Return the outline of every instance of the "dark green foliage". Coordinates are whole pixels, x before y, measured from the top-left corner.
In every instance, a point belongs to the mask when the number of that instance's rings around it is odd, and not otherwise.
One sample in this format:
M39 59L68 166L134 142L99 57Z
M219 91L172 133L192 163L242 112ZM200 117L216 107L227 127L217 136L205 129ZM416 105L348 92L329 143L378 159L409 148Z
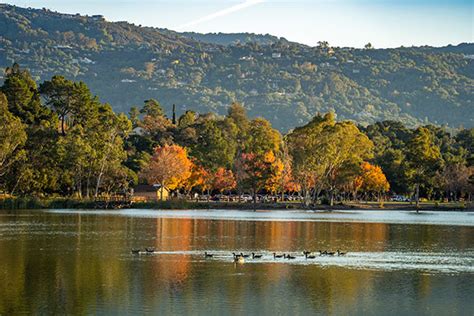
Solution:
M215 171L219 167L231 168L236 153L235 130L232 130L232 127L226 126L226 121L207 120L202 123L196 125L197 140L195 144L190 147L191 149L190 154L198 160L200 164L209 170Z
M7 98L10 112L21 119L22 123L37 125L47 123L44 121L50 121L52 118L51 112L46 108L41 105L40 97L37 88L36 83L32 78L30 74L27 70L20 69L20 66L15 62L12 67L7 67L5 71L5 80L1 90Z
M61 76L55 76L49 81L42 82L39 92L26 70L22 70L15 64L8 72L7 79L1 89L6 92L8 108L13 110L12 114L5 110L0 118L2 126L12 125L1 136L2 142L0 160L0 190L17 195L28 195L41 196L57 194L68 196L87 197L126 191L129 185L136 181L136 175L122 164L128 156L124 150L123 138L127 136L131 129L131 122L123 115L116 115L109 105L100 103L91 93L84 83L70 81ZM26 93L23 85L16 85L22 89L13 88L13 81L28 84L31 94ZM4 108L5 98L2 93L0 102ZM41 103L40 92L44 97L44 104ZM13 111L17 116L12 118Z
M144 105L140 112L141 113L148 116L153 117L163 116L164 114L163 110L161 106L157 101L153 99L149 99L144 102Z
M0 180L1 190L14 195L43 197L59 195L86 199L94 196L126 193L129 187L138 181L137 174L146 164L155 145L176 143L187 148L194 162L212 173L219 168L233 169L239 178L239 189L251 189L255 194L263 188L263 183L256 184L259 177L267 179L275 174L278 166L273 159L281 156L282 137L265 119L249 120L243 107L237 104L231 105L225 117L188 111L174 124L165 116L158 102L154 100L146 101L142 109L132 111L135 129L131 136L132 123L122 114L116 115L109 105L100 103L84 83L70 81L59 75L41 84L40 92L46 97L35 107L20 107L16 117L8 110L20 100L6 84L1 89L10 92L10 100L0 94L2 133ZM446 129L431 125L411 129L396 121L384 121L359 129L350 121L337 122L332 112L315 116L307 125L297 128L283 139L293 155L293 172L295 177L303 177L310 170L320 179L327 178L324 186L312 192L317 196L323 189L332 195L336 188L353 176L361 162L368 159L381 167L391 185L391 191L400 194L410 194L419 190L421 196L441 198L446 191L455 198L472 192L473 129L463 129L454 137ZM14 208L54 207L61 205L80 207L87 204L74 205L66 200L54 200L54 206L33 198L3 201ZM340 172L331 171L337 162L341 168ZM28 74L15 65L17 74ZM22 96L24 91L20 89L18 93ZM44 117L37 113L48 113Z

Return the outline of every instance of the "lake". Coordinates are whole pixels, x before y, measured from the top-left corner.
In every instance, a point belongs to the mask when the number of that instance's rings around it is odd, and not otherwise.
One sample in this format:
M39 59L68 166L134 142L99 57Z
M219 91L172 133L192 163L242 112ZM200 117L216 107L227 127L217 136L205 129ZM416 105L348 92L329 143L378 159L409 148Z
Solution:
M135 210L105 211L52 210L48 211L0 211L0 315L25 314L141 314L246 315L250 314L273 315L472 315L474 310L474 213L450 212L353 211L327 212L297 211L169 211ZM261 259L247 259L244 264L233 264L232 252L255 253L264 255ZM153 254L131 254L130 248L156 247ZM318 250L337 251L349 252L344 256L319 256ZM272 252L292 254L296 259L274 259ZM311 250L317 255L315 259L305 259L302 250ZM204 251L214 254L213 258L204 258Z

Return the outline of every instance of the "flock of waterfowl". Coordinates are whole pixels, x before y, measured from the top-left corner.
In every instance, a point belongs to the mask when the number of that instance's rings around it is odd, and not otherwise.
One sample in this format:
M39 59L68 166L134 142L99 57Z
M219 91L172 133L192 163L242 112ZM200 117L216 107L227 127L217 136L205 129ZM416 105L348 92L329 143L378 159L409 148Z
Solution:
M146 247L145 249L145 253L152 254L155 252L155 248L153 247ZM131 251L132 254L138 254L142 253L142 250L137 248L132 248Z
M262 254L257 254L253 252L251 254L237 253L233 252L232 254L234 263L244 263L246 258L257 259L261 259L265 256ZM319 256L343 256L347 254L346 252L341 252L339 249L335 252L330 251L324 250L326 251L319 250ZM285 259L290 260L297 259L297 256L292 255L284 253L280 254L273 252L273 259ZM138 254L143 253L152 254L155 252L155 248L151 247L146 247L144 252L140 249L131 248L131 254ZM317 256L306 250L302 252L305 259L316 259ZM205 258L213 258L215 254L209 253L207 251L203 253Z
M242 251L240 254L232 253L233 255L234 262L243 263L245 260L245 258L259 259L263 258L263 254L256 254L252 252L251 255L247 254L243 254ZM342 256L346 255L346 252L342 252L338 249L336 252L324 251L319 250L319 256ZM297 257L290 254L282 253L284 254L278 254L273 251L273 259L285 259L290 260L297 259ZM316 259L316 255L312 255L312 251L303 251L302 253L305 259ZM213 254L205 252L205 258L212 258Z

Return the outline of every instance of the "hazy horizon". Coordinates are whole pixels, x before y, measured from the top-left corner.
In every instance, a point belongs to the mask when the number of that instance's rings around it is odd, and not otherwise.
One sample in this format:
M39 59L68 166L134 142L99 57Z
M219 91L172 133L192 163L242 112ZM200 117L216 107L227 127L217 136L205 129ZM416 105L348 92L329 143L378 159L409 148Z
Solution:
M184 32L213 33L246 33L269 34L314 47L318 41L327 41L334 46L362 47L370 41L375 48L390 48L404 46L436 46L457 45L464 42L474 42L473 6L471 1L459 0L451 1L441 0L433 1L421 0L392 2L376 0L326 0L320 1L298 0L294 1L272 0L221 1L211 0L182 0L178 1L160 0L156 1L146 0L139 5L130 0L114 1L109 0L95 1L66 1L53 0L37 1L15 0L1 3L13 4L21 7L46 8L63 13L79 13L83 15L102 14L109 21L126 21L132 23Z

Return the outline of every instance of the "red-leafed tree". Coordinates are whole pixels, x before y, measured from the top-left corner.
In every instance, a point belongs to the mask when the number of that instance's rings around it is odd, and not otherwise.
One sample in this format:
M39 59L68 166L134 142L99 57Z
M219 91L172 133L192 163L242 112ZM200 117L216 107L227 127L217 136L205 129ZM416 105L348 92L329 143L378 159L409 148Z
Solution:
M232 171L231 170L227 170L221 167L222 168L218 168L214 175L212 185L213 189L218 190L221 194L226 191L230 191L236 187L236 180L234 175Z
M265 187L270 179L279 171L275 156L271 150L262 155L258 155L253 153L242 153L236 162L237 178L243 188L249 189L252 193L254 202L256 205L257 197L257 193Z

